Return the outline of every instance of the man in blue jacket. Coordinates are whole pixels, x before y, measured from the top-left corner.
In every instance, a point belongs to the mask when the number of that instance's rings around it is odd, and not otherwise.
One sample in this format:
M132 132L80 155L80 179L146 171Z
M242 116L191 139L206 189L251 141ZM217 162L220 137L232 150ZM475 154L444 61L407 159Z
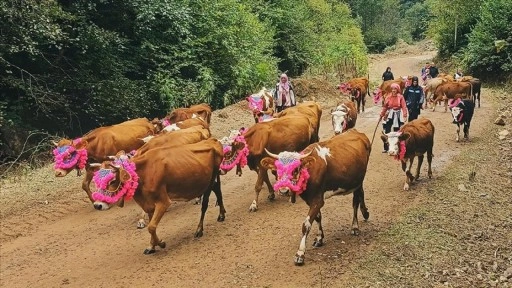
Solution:
M413 121L411 120L417 119L423 106L425 99L423 88L418 84L418 77L414 76L412 79L412 83L411 86L406 87L403 95L406 102L406 105L408 109L408 121Z

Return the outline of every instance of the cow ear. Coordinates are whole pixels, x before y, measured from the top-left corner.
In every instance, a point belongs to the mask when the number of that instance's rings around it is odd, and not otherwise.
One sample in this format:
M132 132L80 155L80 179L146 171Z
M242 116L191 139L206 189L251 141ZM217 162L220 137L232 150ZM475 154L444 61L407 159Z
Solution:
M245 146L245 144L241 142L237 142L233 143L233 146L234 150L242 150Z
M86 148L88 144L89 143L85 140L83 140L81 141L75 145L75 147L77 150L82 149L86 149Z
M410 136L410 134L406 132L402 133L399 137L399 140L402 141L403 141L407 140Z
M122 183L123 183L131 179L131 175L124 169L119 169L120 181Z
M316 158L312 156L308 156L304 158L301 161L302 166L306 168L307 168L311 165L316 161Z
M264 157L260 162L261 165L266 169L271 170L275 170L275 161L277 160L271 157Z

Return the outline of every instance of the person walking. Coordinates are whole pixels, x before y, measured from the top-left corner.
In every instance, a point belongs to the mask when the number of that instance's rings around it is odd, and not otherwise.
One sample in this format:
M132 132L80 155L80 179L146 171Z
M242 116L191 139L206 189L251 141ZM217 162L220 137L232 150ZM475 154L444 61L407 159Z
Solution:
M285 109L296 105L295 95L294 94L293 87L289 81L288 77L284 72L280 77L280 81L276 85L274 93L274 98L276 101L276 109L278 113Z
M389 67L387 67L385 72L383 73L382 78L383 81L394 80L394 76L392 72L391 73L391 68Z
M425 101L425 97L423 89L418 83L418 77L414 76L412 79L412 84L405 89L403 97L404 97L408 111L408 121L411 121L417 119L420 113L422 108Z
M400 86L396 83L391 84L391 93L386 98L381 112L380 117L383 122L383 129L386 134L392 131L398 131L405 122L408 116L408 112L406 104L404 98L400 92ZM389 148L389 143L384 142L384 148L383 153L387 153Z

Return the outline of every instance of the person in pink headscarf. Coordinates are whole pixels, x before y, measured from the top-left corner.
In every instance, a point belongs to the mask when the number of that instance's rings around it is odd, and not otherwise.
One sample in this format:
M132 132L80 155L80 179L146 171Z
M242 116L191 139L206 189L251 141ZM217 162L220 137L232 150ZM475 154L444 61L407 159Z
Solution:
M408 117L408 111L405 100L402 94L400 94L400 85L394 82L391 86L391 93L386 96L380 116L382 120L384 133L387 134L392 131L398 131L401 127L406 121ZM387 142L384 142L384 148L383 153L387 153L389 146Z
M275 102L277 113L285 109L296 105L295 97L292 85L290 83L287 75L283 73L280 77L280 81L276 85L274 95Z

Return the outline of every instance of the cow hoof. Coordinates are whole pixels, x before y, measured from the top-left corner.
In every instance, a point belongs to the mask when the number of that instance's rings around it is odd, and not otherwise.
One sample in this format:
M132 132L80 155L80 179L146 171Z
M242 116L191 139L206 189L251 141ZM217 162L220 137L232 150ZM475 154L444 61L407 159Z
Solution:
M199 238L203 236L203 231L197 231L194 235L195 238Z
M313 243L313 247L318 248L323 246L324 245L323 240L324 239L317 240L319 239L315 239L315 241Z
M409 184L405 183L403 189L404 191L408 191L409 189Z
M429 173L428 176L430 180L433 176L432 173Z
M362 212L363 217L366 222L369 218L369 214L370 215L368 211L363 211L365 212Z
M251 205L249 209L249 212L256 212L258 209L256 205Z
M361 233L360 232L358 228L353 228L351 232L351 233L353 236L357 236Z
M225 218L225 215L219 215L217 219L218 222L224 222Z
M295 255L294 260L294 262L296 266L300 266L304 265L304 255Z
M157 251L153 248L146 248L143 253L143 254L148 255L153 254Z
M138 221L137 225L137 229L142 229L146 227L146 225L144 221L144 219L143 221L142 219Z
M269 194L267 198L270 202L271 201L275 200L275 194L273 193L271 194Z
M163 249L164 248L166 247L166 243L164 241L160 241L158 244L159 247Z

